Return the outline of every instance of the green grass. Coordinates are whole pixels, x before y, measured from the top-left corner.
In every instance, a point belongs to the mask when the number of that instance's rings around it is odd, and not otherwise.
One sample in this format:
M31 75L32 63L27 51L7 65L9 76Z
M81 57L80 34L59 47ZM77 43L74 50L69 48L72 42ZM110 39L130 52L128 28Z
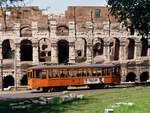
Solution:
M31 109L27 110L22 110L12 111L10 107L8 107L9 103L17 102L25 100L25 99L10 100L4 101L0 101L0 113L104 113L104 109L107 108L112 108L111 106L116 103L119 102L133 102L134 104L134 106L123 106L123 105L117 108L114 108L115 113L150 113L150 86L141 86L139 87L123 89L107 90L104 91L100 90L94 90L90 92L85 92L81 93L86 96L85 97L83 100L74 100L74 101L61 104L57 101L58 102L53 105L50 104L46 105L39 105L33 104Z

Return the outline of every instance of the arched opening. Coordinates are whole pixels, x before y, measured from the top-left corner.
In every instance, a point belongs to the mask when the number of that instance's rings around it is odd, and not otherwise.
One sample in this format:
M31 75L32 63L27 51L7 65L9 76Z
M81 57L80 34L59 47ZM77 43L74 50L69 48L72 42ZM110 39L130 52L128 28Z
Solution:
M21 61L32 61L32 51L33 53L32 46L32 42L28 40L25 40L21 41L21 48L20 46L21 50L20 52L21 54Z
M93 55L94 57L99 55L103 55L103 53L104 43L102 39L98 39L94 45L93 48Z
M119 39L116 38L115 41L115 49L114 56L114 60L119 60L119 53L120 43Z
M127 48L128 52L128 59L134 59L134 54L135 42L133 39L128 39L128 50Z
M67 26L63 25L59 26L56 28L56 34L59 36L68 36L69 34L69 28Z
M32 37L32 31L30 26L25 26L21 28L20 31L20 37Z
M64 40L60 40L59 42L58 40L58 59L59 63L68 63L69 59L69 45L68 41Z
M84 38L80 38L76 40L75 43L75 54L76 52L75 58L75 62L80 63L86 61L86 58L87 46L86 40Z
M126 78L126 82L135 82L136 76L134 73L130 72L130 74L129 72Z
M14 57L14 44L13 40L12 40L6 39L8 40L4 40L2 44L2 53L3 59L9 59Z
M22 86L23 85L27 85L28 83L27 78L27 74L23 75L23 76L20 82Z
M3 83L3 87L6 88L10 86L14 86L14 80L13 76L9 75L5 77L4 76Z
M141 41L142 47L141 56L147 56L148 46L148 40L144 38L142 38Z
M51 61L51 46L50 41L46 38L44 38L40 40L39 43L39 61L42 62L47 62Z
M149 73L147 72L143 72L140 76L140 81L143 82L147 82L148 79L149 81Z

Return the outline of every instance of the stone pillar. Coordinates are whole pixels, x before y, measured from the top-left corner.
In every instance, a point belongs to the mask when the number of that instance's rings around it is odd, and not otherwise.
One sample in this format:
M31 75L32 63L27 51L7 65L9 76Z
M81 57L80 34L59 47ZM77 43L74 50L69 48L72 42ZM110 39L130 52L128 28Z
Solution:
M108 42L104 42L104 61L110 61L110 51L109 42L107 41Z
M55 37L56 35L56 21L50 21L50 23L51 31L50 36Z
M33 36L37 35L38 31L38 26L37 22L32 22L32 36Z
M14 31L19 38L20 36L20 23L14 23L14 29L13 27Z
M2 45L0 45L0 89L2 89L3 77L2 70L3 72L2 62L3 64L2 59Z
M121 77L121 82L125 82L126 81L127 71L126 64L122 64L121 67L121 73L120 71Z
M57 43L52 43L51 46L51 63L58 63L58 52L56 51L58 51L57 47Z
M32 54L33 59L33 63L36 64L38 64L39 60L38 45L38 43L34 43L32 44L33 46L33 54L32 52L33 56Z
M136 76L135 81L136 82L140 83L140 71L137 67L136 70L136 74L135 72Z
M20 43L15 43L15 47L16 45L15 49L16 59L17 65L20 64L21 58L20 47Z
M69 42L69 63L75 63L75 42Z
M150 49L149 47L148 49L148 56L150 60ZM150 47L150 40L148 40L148 46Z
M69 36L74 37L75 37L75 23L76 22L72 21L70 22L69 23Z
M94 59L92 54L93 52L92 48L92 44L90 43L88 43L87 46L87 62L88 64L92 64Z
M2 24L0 22L0 34L2 34Z
M134 55L134 59L137 60L140 58L141 54L141 43L139 42L135 42L135 46Z
M22 78L21 67L20 65L17 65L16 74L16 81L17 87L21 85L21 80L20 82L21 79L19 78Z
M21 59L20 48L20 43L15 43L15 48L16 62L16 75L14 75L14 79L16 80L17 87L21 85L20 84L19 77L21 73L21 63L20 65L21 60L20 57ZM15 59L14 58L14 60L15 60Z
M119 60L123 62L125 59L126 61L126 49L125 42L120 42L119 57Z

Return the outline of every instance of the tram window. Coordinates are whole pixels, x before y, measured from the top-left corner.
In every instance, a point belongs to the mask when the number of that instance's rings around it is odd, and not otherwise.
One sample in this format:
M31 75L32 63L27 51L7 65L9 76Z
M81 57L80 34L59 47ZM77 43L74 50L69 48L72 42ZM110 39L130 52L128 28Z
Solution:
M41 72L41 70L36 70L36 78L40 78Z
M53 78L53 70L49 70L49 78Z
M92 70L90 69L88 69L87 76L92 76Z
M120 68L118 67L116 67L116 75L120 75Z
M108 77L110 74L110 69L108 67L106 70Z
M77 71L77 77L81 77L81 73L82 71L83 70L79 69Z
M97 76L101 76L102 74L102 73L101 69L97 69Z
M59 70L55 69L53 71L53 78L59 78Z
M71 74L70 70L67 70L66 73L66 78L69 78Z
M82 70L82 77L86 77L86 70Z
M60 73L61 78L65 78L65 70L61 70Z
M97 69L93 69L92 76L96 76L97 74Z
M106 69L104 67L102 70L102 76L105 76L106 74Z
M46 70L42 70L42 79L46 79L47 77L46 78L47 74Z
M76 77L76 74L75 70L72 70L72 76L73 78Z

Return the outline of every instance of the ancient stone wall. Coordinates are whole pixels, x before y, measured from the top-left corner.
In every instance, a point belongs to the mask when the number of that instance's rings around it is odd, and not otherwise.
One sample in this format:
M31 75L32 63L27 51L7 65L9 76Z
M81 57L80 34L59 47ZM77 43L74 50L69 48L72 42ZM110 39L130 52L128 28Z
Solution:
M8 21L8 23L12 21L14 22L13 27L11 32L6 31L5 33L3 30L3 21L0 21L0 61L1 59L0 68L1 78L6 79L13 81L13 79L17 79L17 85L25 85L24 81L26 80L27 69L32 66L36 65L40 65L44 63L69 63L76 64L99 63L112 63L121 65L121 82L130 81L137 81L135 82L148 81L149 79L149 68L150 44L150 40L145 40L144 43L141 40L141 36L137 36L137 34L131 35L129 31L122 27L122 23L118 23L114 18L108 15L108 9L105 7L69 7L65 14L57 15L52 14L48 15L42 15L41 11L35 6L36 10L33 10L33 6L29 8L23 8L24 13L29 14L30 19L26 17L20 17L24 19L18 22L14 19ZM17 74L14 77L14 54L16 57L16 70ZM9 18L15 18L14 14ZM31 13L26 13L28 9ZM29 21L27 23L24 21Z

